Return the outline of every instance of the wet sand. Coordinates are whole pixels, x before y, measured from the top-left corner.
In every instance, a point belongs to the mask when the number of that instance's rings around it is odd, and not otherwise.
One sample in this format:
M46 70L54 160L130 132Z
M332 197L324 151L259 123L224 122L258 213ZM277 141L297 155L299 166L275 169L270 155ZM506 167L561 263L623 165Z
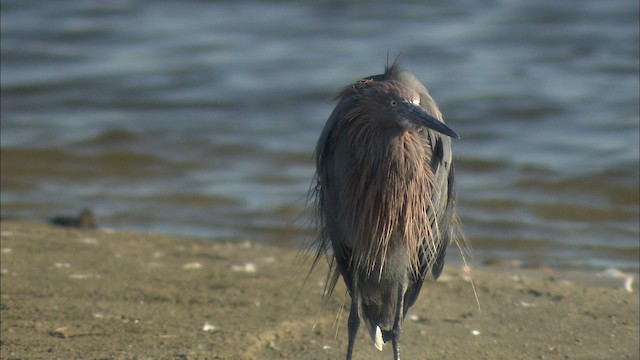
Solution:
M296 251L261 246L250 242L234 244L155 234L97 230L80 231L41 224L3 221L1 225L1 359L341 359L345 354L347 309L337 321L337 314L348 299L342 284L324 307L321 302L325 268L321 267L305 281L309 264L296 261ZM428 282L405 323L402 346L403 359L639 359L639 303L636 277L632 293L625 290L621 279L608 279L605 284L582 281L594 277L591 273L574 276L554 271L526 270L510 267L474 267L472 274L481 307L480 312L468 276L459 266L449 265L438 283ZM365 331L361 329L355 351L355 359L392 359L391 346L387 344L382 354L375 349Z

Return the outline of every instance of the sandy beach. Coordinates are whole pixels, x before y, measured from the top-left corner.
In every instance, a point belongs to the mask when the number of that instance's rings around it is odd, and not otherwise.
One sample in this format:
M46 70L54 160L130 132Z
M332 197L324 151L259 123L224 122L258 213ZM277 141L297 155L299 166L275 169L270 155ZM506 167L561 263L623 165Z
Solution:
M100 230L84 231L35 223L3 221L1 225L1 359L341 359L345 354L347 309L337 316L349 298L342 283L324 307L321 300L326 268L321 267L306 280L310 261L301 262L295 251L262 246L251 242L229 243L156 234ZM588 279L593 275L574 276L551 270L528 270L505 266L475 266L471 272L480 305L479 309L468 274L459 265L448 265L438 283L428 282L405 322L402 346L403 359L639 359L639 303L636 277L631 292L625 289L623 279L611 278L602 283L579 280ZM392 359L391 346L387 345L382 353L375 349L365 331L360 331L355 351L355 359Z

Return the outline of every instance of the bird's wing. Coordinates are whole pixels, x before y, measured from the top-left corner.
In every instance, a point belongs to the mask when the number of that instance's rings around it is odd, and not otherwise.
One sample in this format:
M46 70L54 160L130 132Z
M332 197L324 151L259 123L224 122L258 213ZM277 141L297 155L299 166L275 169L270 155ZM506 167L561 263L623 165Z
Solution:
M328 176L339 161L335 161L334 156L338 145L336 141L334 132L339 124L356 105L357 101L353 92L348 91L348 86L338 95L339 101L327 121L319 139L315 152L317 168L317 188L322 190L315 195L321 221L322 233L318 242L318 255L332 248L334 255L330 261L330 272L325 292L328 297L333 291L341 274L351 294L352 276L348 270L353 249L346 245L351 242L343 238L347 236L341 231L335 231L341 228L340 209L337 202L340 185L331 183L333 179Z

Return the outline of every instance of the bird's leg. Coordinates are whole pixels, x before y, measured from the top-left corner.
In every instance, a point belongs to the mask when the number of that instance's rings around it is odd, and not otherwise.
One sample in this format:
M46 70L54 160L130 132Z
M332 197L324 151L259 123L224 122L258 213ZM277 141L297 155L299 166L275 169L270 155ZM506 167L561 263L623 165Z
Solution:
M358 292L355 279L354 278L351 294L351 305L349 317L348 322L348 347L346 359L351 360L358 330L360 324L360 320L358 312Z
M396 314L393 331L393 335L392 342L393 346L394 360L400 360L400 340L402 329L403 318L404 310L404 290L402 286L398 289L398 297L396 305Z
M392 339L393 344L394 360L400 360L400 352L399 341L398 337L394 335L393 340Z

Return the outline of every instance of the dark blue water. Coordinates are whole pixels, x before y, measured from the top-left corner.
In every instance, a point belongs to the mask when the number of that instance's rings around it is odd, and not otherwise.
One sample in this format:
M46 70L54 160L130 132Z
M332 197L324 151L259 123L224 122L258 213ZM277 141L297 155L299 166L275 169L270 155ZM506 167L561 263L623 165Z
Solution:
M330 99L348 82L382 71L388 54L402 54L402 64L426 83L448 122L463 138L454 144L459 192L459 211L477 261L498 258L562 268L597 269L612 267L637 271L639 258L639 34L637 1L452 1L374 3L353 1L316 2L124 1L45 1L1 0L1 216L37 220L92 208L107 227L256 241L296 248L305 236L304 198L314 172L310 153L334 104Z

